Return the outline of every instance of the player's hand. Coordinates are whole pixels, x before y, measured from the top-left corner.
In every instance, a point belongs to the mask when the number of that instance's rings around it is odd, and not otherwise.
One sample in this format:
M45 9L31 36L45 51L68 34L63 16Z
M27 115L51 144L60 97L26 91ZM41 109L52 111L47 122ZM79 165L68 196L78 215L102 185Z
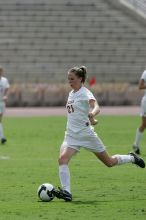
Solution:
M3 101L5 101L9 98L7 96L3 96L2 100L3 98Z
M91 123L91 125L96 125L98 122L99 121L95 119L92 113L93 112L89 112L88 116Z

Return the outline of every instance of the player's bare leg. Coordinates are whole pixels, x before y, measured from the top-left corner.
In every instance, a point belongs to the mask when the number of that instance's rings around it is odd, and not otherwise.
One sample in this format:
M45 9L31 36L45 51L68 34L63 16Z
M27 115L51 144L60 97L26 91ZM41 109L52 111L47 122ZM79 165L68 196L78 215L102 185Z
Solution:
M110 156L109 155L106 151L102 151L104 152L96 153L94 154L108 167L112 167L116 165L119 165L127 163L131 163L135 164L140 167L143 168L145 167L145 163L142 158L138 157L137 155L133 153L129 153L128 155L113 155L112 157Z
M3 144L7 141L5 137L4 139L3 129L2 120L3 115L1 114L0 114L0 142Z
M133 145L133 149L135 153L140 154L140 144L143 133L146 128L146 117L143 116L142 119L141 125L140 126L136 131L135 141Z
M60 199L64 199L66 201L72 201L72 196L70 186L70 173L68 165L69 162L73 155L74 156L77 152L78 151L69 147L66 147L62 146L61 149L59 158L58 163L59 161L59 173L60 181L62 188L59 188L59 190L55 190L55 196Z

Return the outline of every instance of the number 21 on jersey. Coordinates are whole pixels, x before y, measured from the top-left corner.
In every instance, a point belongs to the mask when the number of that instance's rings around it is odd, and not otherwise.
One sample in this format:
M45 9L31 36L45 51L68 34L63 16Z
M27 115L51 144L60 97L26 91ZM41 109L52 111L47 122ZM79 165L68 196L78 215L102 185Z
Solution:
M73 113L74 111L74 109L72 104L69 104L66 106L68 113Z

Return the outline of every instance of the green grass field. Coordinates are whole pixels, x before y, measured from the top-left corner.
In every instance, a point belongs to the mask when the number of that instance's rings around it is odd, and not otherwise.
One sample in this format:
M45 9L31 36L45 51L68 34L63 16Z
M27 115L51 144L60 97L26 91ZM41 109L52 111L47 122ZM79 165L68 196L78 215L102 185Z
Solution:
M127 164L122 166L112 168L108 168L98 161L92 153L82 150L77 156L73 158L70 164L73 200L70 204L56 198L51 203L40 202L36 192L39 185L46 182L52 183L55 187L59 187L58 168L58 156L59 148L64 136L64 132L66 124L66 118L62 116L55 117L16 118L4 118L4 128L8 141L6 145L0 145L0 220L38 220L42 219L59 220L67 220L72 219L81 220L85 219L92 220L146 220L146 169L142 169L131 164ZM106 146L109 154L127 154L131 149L135 135L135 131L140 122L139 116L99 116L99 126L96 126L96 130ZM142 140L142 157L146 160L146 133Z

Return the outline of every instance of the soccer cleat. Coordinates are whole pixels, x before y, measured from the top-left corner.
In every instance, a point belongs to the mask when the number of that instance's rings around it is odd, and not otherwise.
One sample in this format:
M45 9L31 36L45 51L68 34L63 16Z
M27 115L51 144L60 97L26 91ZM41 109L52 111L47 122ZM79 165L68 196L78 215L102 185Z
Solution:
M128 154L134 157L134 162L133 163L142 168L145 168L145 164L144 160L135 154L136 153L131 152Z
M140 149L139 148L133 152L137 153L136 154L140 155L141 153L140 154Z
M2 138L1 140L1 144L5 144L5 143L7 140L8 139Z
M133 150L135 153L140 155L140 148L135 145L133 145Z
M72 201L72 195L67 191L60 188L58 188L59 190L54 189L53 192L54 196L55 196L60 199L63 199L67 202Z

